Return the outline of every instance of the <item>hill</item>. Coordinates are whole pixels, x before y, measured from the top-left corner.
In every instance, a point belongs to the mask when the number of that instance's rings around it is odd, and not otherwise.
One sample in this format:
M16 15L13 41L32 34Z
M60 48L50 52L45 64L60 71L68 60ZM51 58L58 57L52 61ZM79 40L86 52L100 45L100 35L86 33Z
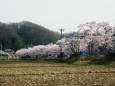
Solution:
M21 21L23 22L15 23L6 24L4 23L0 23L0 45L2 42L2 47L3 49L8 48L14 49L15 50L19 49L23 47L29 47L33 45L43 45L43 44L45 45L49 43L55 43L59 38L60 40L60 38L59 34L56 33L42 26L26 21Z

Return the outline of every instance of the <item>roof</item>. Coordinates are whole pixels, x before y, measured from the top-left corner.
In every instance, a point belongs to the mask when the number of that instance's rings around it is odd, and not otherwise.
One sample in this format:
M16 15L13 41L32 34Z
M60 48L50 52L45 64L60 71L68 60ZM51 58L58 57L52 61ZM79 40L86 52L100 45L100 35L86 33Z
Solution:
M0 53L2 54L6 54L8 53L0 50Z
M11 49L6 49L3 51L10 52L11 52Z
M15 57L13 53L12 52L8 52L0 51L1 54L7 54L10 58L14 58Z

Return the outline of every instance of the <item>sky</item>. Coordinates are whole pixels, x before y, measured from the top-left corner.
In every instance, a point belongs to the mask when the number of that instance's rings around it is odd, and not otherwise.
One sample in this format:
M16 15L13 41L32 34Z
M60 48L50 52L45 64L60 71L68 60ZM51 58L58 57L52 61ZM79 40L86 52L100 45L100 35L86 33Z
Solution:
M59 32L60 27L61 28L65 29L64 33L66 33L76 31L78 30L77 26L80 24L84 24L84 23L92 21L101 22L108 22L113 25L115 25L115 0L0 0L0 22L8 23L25 21L29 21L43 26L51 30Z

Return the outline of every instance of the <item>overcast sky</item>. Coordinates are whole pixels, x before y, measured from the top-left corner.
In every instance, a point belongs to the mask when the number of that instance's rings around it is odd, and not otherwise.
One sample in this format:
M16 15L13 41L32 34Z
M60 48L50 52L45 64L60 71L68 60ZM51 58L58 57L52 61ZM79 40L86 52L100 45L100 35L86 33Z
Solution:
M65 32L70 32L75 31L78 29L74 27L76 27L80 24L82 24L89 21L94 21L101 22L105 21L105 22L109 21L111 23L115 24L115 0L0 0L0 22L4 22L7 23L25 21L30 21L37 24L41 25L51 30L60 32L59 31L60 28L64 28L65 30ZM73 28L75 29L72 29Z

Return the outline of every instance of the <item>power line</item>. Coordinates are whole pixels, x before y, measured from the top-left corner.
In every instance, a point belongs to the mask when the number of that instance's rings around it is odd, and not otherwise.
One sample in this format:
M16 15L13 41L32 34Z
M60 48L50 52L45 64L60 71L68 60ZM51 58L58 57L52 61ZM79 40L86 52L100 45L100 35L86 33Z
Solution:
M68 29L74 29L79 27L74 27L72 28L65 28Z

